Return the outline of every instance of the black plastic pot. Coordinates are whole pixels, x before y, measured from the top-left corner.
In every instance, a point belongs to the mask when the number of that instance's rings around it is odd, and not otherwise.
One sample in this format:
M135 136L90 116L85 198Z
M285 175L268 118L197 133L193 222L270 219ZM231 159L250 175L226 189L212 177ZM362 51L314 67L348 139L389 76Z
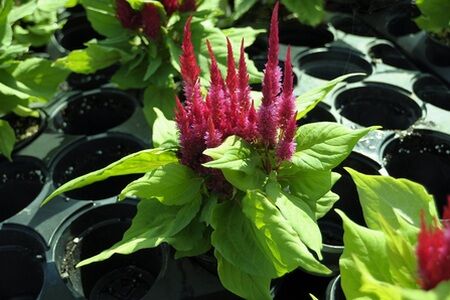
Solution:
M326 299L329 300L346 300L346 298L343 292L341 285L341 278L342 277L338 276L332 280L329 285L327 289L327 294Z
M396 37L400 37L408 35L414 34L420 31L420 30L416 23L407 15L400 15L390 21L387 26L388 31L392 36Z
M368 61L361 55L356 52L349 49L335 48L324 49L322 48L309 51L302 53L298 59L299 69L310 76L325 80L331 80L342 75L353 73L365 73L365 76L354 76L346 81L351 82L361 80L372 73L372 67Z
M329 30L327 25L323 24L316 27L307 26L298 22L297 20L293 19L292 20L286 21L280 23L279 32L279 38L280 44L305 47L314 48L322 47L334 40L334 36Z
M389 44L385 43L380 43L371 47L369 51L370 56L376 59L380 59L384 64L395 67L400 69L411 70L416 70L416 67L397 49L393 46Z
M450 89L444 84L440 81L434 77L430 76L424 76L419 78L415 81L413 85L413 89L416 95L423 101L434 105L445 110L450 111Z
M332 277L318 276L305 272L299 269L298 269L279 279L274 300L285 300L310 299L309 293L315 296L319 299L324 299L326 294L326 289Z
M382 153L384 165L390 176L405 178L415 181L425 186L429 193L434 195L437 207L441 214L443 206L447 204L447 198L450 193L450 136L445 134L428 130L416 130L403 136L396 137L394 136L386 143Z
M344 16L346 17L336 17L331 20L331 22L335 28L348 34L366 37L373 37L377 35L373 29L358 18L354 17Z
M37 159L31 157L21 156L13 157L13 162L10 162L5 159L0 162L0 193L2 201L0 201L0 222L10 218L24 209L32 202L36 199L41 192L47 179L48 173L43 163Z
M437 39L437 38L427 33L426 44L426 55L429 61L436 65L440 67L450 67L450 46L445 44Z
M61 151L52 164L52 177L55 185L59 186L70 180L90 172L101 168L127 155L143 149L144 145L139 141L126 135L116 133L114 134L102 135L91 138L79 140ZM65 196L77 200L98 200L116 196L131 181L139 178L139 175L125 175L121 176L116 176L100 182L95 183L83 188L71 191L65 193Z
M92 74L84 74L72 73L68 76L66 80L68 84L72 89L81 90L88 90L96 88L108 83L118 68L117 64L100 70Z
M15 151L16 150L20 149L27 145L35 139L46 128L47 124L47 118L46 114L42 111L38 109L39 115L36 119L36 117L22 117L17 115L13 113L8 114L2 117L2 119L6 120L13 129L15 133L16 139L16 143L14 147Z
M53 124L57 129L67 134L82 135L91 135L104 132L121 124L130 118L133 114L137 105L136 100L129 95L122 91L114 89L105 88L103 89L98 89L77 94L72 96L60 106L52 118Z
M343 230L342 219L333 209L339 209L345 213L351 220L361 225L365 225L363 214L356 187L350 175L343 168L348 167L368 175L379 175L380 166L376 162L365 156L356 152L352 152L334 171L340 173L342 176L333 187L332 191L340 196L340 198L329 212L322 218L318 220L319 227L322 233L324 246L322 251L324 258L323 263L337 273L339 268L338 261L343 249Z
M335 105L342 116L360 125L368 127L368 126L379 125L386 129L407 129L417 121L422 115L422 111L418 104L404 91L394 86L387 84L382 84L368 83L362 86L349 87L340 91L335 97Z
M157 248L140 250L130 255L120 255L116 254L104 261L91 264L77 269L75 265L81 261L99 253L121 240L123 234L130 225L132 217L136 214L136 206L130 202L115 204L106 205L86 211L72 217L63 224L61 234L57 237L54 250L56 265L61 276L75 296L80 296L92 300L120 299L133 300L143 299L164 271L167 257L162 247Z
M307 115L301 119L297 121L297 125L300 126L306 124L318 122L337 122L337 121L333 114L329 111L329 107L325 104L323 103L319 103L314 109L307 113Z
M4 225L0 230L0 299L17 299L30 300L37 299L43 287L44 281L45 248L47 248L39 235L28 228L16 225Z
M81 49L85 48L85 43L92 39L101 39L104 37L96 32L92 27L87 18L85 13L75 13L69 15L66 20L65 24L61 30L56 31L48 47L48 51L51 55L56 57L61 56L72 50Z

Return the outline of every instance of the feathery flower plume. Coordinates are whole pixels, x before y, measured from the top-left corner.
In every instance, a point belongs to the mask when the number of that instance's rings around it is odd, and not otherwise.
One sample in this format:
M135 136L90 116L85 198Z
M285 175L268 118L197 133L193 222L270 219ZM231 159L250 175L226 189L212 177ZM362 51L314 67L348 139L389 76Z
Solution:
M117 18L121 23L124 28L130 29L134 30L141 26L142 22L141 16L139 12L132 9L131 5L125 0L116 0L116 16Z
M179 9L179 4L178 0L163 0L161 1L167 14L169 16Z
M142 20L144 33L151 39L155 40L159 37L161 24L161 19L158 10L156 6L150 3L146 3L148 4L145 4L141 11Z
M429 290L437 286L440 282L450 280L450 223L445 223L443 228L439 228L436 223L432 225L428 229L423 214L421 216L421 229L418 238L418 243L416 253L418 258L419 276L419 283L424 290ZM450 216L450 198L444 210L444 219Z
M258 127L261 138L266 147L273 147L276 143L278 119L278 115L277 98L280 91L280 81L281 73L278 64L278 52L279 48L278 43L279 43L278 36L278 1L275 5L272 15L270 28L269 39L268 60L265 66L262 88L263 100L258 112Z
M182 12L196 11L196 1L194 0L184 0L179 10Z

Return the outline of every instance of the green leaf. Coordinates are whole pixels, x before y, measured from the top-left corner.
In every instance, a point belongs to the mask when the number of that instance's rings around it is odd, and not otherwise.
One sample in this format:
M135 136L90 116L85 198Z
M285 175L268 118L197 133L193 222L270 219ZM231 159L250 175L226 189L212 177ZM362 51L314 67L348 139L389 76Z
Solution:
M13 7L13 1L1 1L0 4L0 43L1 47L5 47L11 45L12 35L11 25L8 19L9 14L11 10Z
M78 263L77 268L94 262L105 260L115 254L129 254L145 248L152 248L157 246L163 242L165 242L185 228L194 218L199 211L201 199L197 197L195 200L183 206L166 206L155 200L143 200L139 202L136 216L133 219L131 226L125 233L121 241L112 246L111 248L103 251L99 254Z
M122 26L116 17L116 11L114 5L115 1L107 0L80 0L80 2L84 7L86 11L87 17L95 31L106 37L111 37L120 36L124 34L128 34L128 30L122 27Z
M249 11L250 7L251 9L257 1L258 0L235 0L234 3L232 19L235 20L233 21L237 20L248 11Z
M339 199L339 195L331 191L327 193L322 197L316 201L315 213L316 219L317 220L321 218L327 214L334 205Z
M145 89L144 94L143 103L144 101L144 112L148 124L153 124L153 143L155 146L159 143L155 139L156 135L161 135L169 137L168 135L173 135L173 126L175 126L175 123L171 123L171 125L166 129L158 125L158 128L155 128L154 122L161 117L159 113L154 109L156 108L165 116L169 119L173 119L174 115L175 107L175 92L173 88L167 87L162 87L151 84ZM178 145L178 138L175 137L176 145ZM164 124L169 125L166 121ZM165 132L168 128L167 134Z
M379 222L379 215L381 214L391 228L407 234L411 229L402 225L397 216L401 217L405 222L418 228L420 227L420 213L423 209L424 216L428 223L431 223L433 219L438 217L435 205L432 196L428 194L423 186L406 179L397 179L386 176L376 176L363 174L349 168L345 168L350 174L356 185L364 216L365 221L369 228L381 230Z
M172 237L167 239L166 242L176 249L175 258L176 259L187 257L197 256L205 253L211 248L210 235L210 231L208 227L203 223L199 222L198 218L194 218L192 222L181 231Z
M113 48L109 47L104 47L93 43L89 43L85 49L71 51L68 55L59 59L55 63L55 65L65 68L77 73L88 74L96 72L96 71L107 67L112 65L116 63L120 60L121 56L120 52Z
M174 149L179 147L179 143L178 130L175 121L168 120L165 116L162 111L155 107L153 109L157 117L153 125L152 134L152 138L153 146L158 148L167 149Z
M195 173L189 168L176 162L176 163L165 164L147 173L142 177L132 182L122 190L119 199L121 200L127 197L136 197L142 199L148 199L155 198L163 204L171 206L172 205L183 205L192 201L200 195L200 188L203 182L202 178L197 177Z
M322 21L324 17L325 12L324 11L324 0L300 0L302 1L294 0L281 0L281 3L288 9L293 12L295 16L299 19L301 23L308 25L314 26L319 25Z
M443 33L446 29L448 33L450 26L450 2L446 0L417 0L415 2L421 13L421 14L415 21L419 27L427 31L437 33Z
M41 205L45 204L56 196L68 191L82 187L96 182L101 181L113 176L132 174L145 173L157 168L166 164L173 163L178 161L174 153L166 150L156 149L149 149L148 150L144 150L129 155L105 167L74 179L64 184L57 189L43 201Z
M358 140L369 132L379 127L374 127L364 128L356 130L352 130L340 124L328 122L318 122L320 123L307 124L299 127L295 138L297 145L296 152L292 158L292 163L297 166L305 170L314 170L318 171L329 170L340 164L351 152Z
M275 203L285 220L294 230L304 244L315 252L320 259L322 259L321 253L322 245L322 236L316 221L314 212L311 209L305 202L289 194L282 192L281 187L275 180L271 180L266 186L267 195L270 200Z
M361 275L364 271L358 265L366 266L364 267L370 271L371 276L381 281L392 283L389 272L389 260L387 256L385 235L382 232L366 228L351 221L343 212L336 210L337 213L342 217L344 226L344 243L345 247L340 259L341 284L347 299L373 299L371 298L362 298L366 295L359 290L362 283Z
M213 160L204 164L205 167L221 169L226 179L235 187L243 191L250 189L260 188L263 184L266 178L266 176L262 170L261 161L259 154L255 152L247 142L236 136L229 136L219 147L206 149L203 153L211 157Z
M37 7L37 2L36 0L32 0L27 3L20 4L13 7L9 15L9 23L13 23L29 15L33 14Z
M155 57L151 57L150 51L149 53L149 57L147 69L143 78L144 81L148 80L156 71L161 65L162 63L162 59L160 55L156 55Z
M11 160L11 156L14 146L16 138L15 135L13 128L9 125L7 121L3 120L0 119L0 154L2 154L10 160Z
M296 231L286 220L278 208L259 191L248 191L246 196L242 199L242 208L244 215L254 224L254 233L270 259L281 273L291 271L298 267L300 267L310 272L322 274L331 274L330 270L315 259L301 240Z
M312 89L296 98L296 103L297 113L296 118L298 120L304 117L309 112L313 109L333 90L335 86L347 79L354 76L364 74L362 73L355 73L351 74L347 74L336 78L330 81L321 86Z
M258 276L249 274L244 272L239 268L229 262L217 251L215 253L218 263L218 274L222 284L228 290L245 299L252 300L268 300L272 299L270 292L270 286L271 278L267 276Z
M261 244L259 240L256 236L255 229L251 222L243 213L237 201L230 200L217 205L214 208L211 220L211 224L214 230L211 236L211 242L215 249L219 253L232 264L243 272L253 275L260 276L266 276L270 278L278 277L286 273L285 266L280 263L271 257L271 253L267 252L268 247Z

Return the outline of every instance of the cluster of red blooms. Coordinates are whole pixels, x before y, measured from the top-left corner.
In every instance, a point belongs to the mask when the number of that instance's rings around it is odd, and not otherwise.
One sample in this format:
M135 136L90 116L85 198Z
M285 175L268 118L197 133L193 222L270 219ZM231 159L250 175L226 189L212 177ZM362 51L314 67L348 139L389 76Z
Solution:
M262 103L257 112L250 97L249 77L245 61L243 41L241 45L239 62L236 68L233 56L233 50L228 39L227 75L224 80L218 66L216 59L209 43L207 44L211 60L210 69L211 85L204 101L202 97L200 87L200 69L197 63L191 39L190 24L190 19L185 26L180 62L186 100L185 107L177 100L176 122L180 133L180 154L182 163L201 173L209 173L200 165L209 159L202 154L205 149L218 146L229 136L236 135L250 143L263 149L267 152L275 150L278 162L290 159L295 150L294 136L296 129L296 122L295 101L293 93L293 74L289 49L286 57L283 80L283 87L281 87L281 72L278 62L278 4L276 4L273 11L270 29L268 59L265 67L262 91L263 97Z
M150 3L145 4L141 10L139 11L134 10L126 0L116 0L116 15L124 28L135 30L142 28L143 32L151 39L157 39L160 33L161 21L161 17L156 6ZM196 7L195 0L183 0L181 4L178 0L161 0L167 14L170 15L176 11L186 12L191 11L195 11Z
M447 197L448 203L444 210L443 217L443 228L439 228L436 224L428 229L422 214L421 226L421 230L418 237L418 244L416 252L417 253L419 270L419 283L424 290L429 290L435 287L441 282L450 280L450 195Z

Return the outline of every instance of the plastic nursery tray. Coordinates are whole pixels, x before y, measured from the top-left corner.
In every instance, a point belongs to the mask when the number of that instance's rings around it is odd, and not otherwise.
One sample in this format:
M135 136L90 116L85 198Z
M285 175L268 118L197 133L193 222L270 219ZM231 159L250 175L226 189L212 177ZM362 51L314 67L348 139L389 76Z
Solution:
M129 256L116 256L106 261L78 269L74 268L76 263L105 249L120 239L135 213L136 201L117 202L116 195L133 177L125 176L99 183L58 197L39 209L39 204L56 186L82 174L101 167L127 154L150 146L150 132L141 107L134 94L113 89L103 80L90 85L95 78L79 77L80 81L88 84L58 95L57 100L43 109L44 125L38 136L16 150L14 162L0 161L0 194L2 198L0 212L0 299L12 298L48 300L65 299L237 299L221 287L215 271L214 261L207 256L189 259L174 260L170 248L165 246L150 250L141 251ZM353 128L380 124L384 128L371 133L359 142L350 156L336 170L344 176L332 189L342 197L336 205L358 223L364 224L354 183L342 167L347 166L368 174L388 174L412 179L422 183L435 195L440 208L449 191L450 145L449 91L447 86L434 76L423 72L423 65L415 64L414 57L405 57L395 44L385 39L365 22L365 16L358 17L334 12L327 23L315 29L292 22L280 24L280 58L284 59L287 43L291 43L297 81L294 93L298 95L335 77L349 72L361 72L367 75L353 78L340 86L302 120L301 124L319 121L337 122ZM273 283L275 299L291 299L292 290L303 296L312 291L320 299L344 299L336 279L318 277L296 270ZM338 275L338 259L343 250L341 221L333 211L318 222L324 237L324 262ZM264 38L249 50L256 60L264 56ZM256 61L261 69L265 61Z

